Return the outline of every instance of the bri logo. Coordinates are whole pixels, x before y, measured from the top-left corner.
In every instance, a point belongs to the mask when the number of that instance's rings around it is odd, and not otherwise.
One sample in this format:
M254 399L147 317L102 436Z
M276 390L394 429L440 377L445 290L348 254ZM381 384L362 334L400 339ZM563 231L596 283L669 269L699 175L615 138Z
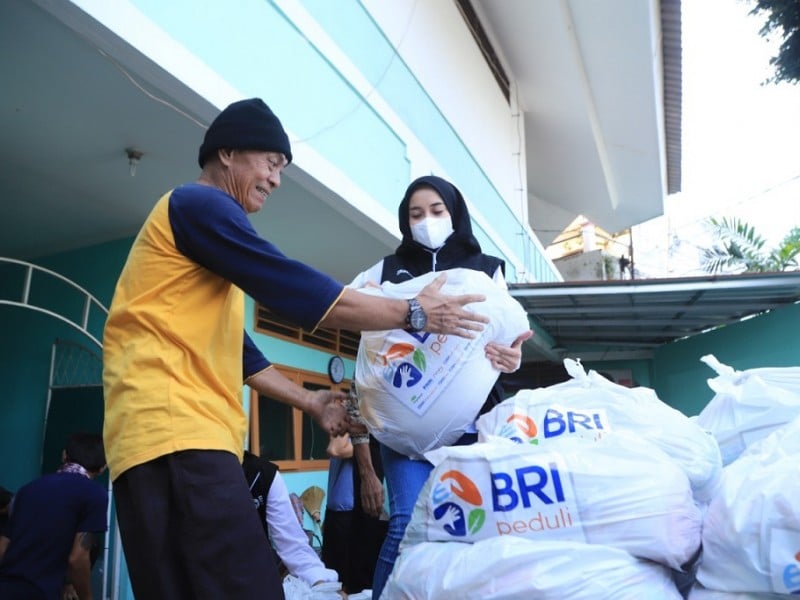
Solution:
M424 353L413 345L409 343L399 342L389 347L385 354L379 355L382 362L384 379L396 388L412 387L422 379L422 374L426 369L426 359Z
M549 407L545 413L542 425L541 437L545 439L557 437L566 434L590 435L596 439L602 436L605 431L610 430L604 410L567 410L560 407ZM520 443L539 444L539 430L533 418L525 413L514 412L499 429L498 435Z
M538 436L538 429L534 420L529 415L514 412L506 421L499 430L498 435L504 437L521 444L526 442L535 445L539 443Z
M483 526L486 519L486 513L482 507L483 501L480 491L473 481L461 472L454 470L449 470L442 474L433 488L431 499L435 507L433 513L434 518L448 534L457 537L464 537L469 533L475 535ZM465 508L458 503L451 500L453 495L467 504L465 516Z
M489 472L490 506L491 513L487 515L488 508L484 508L483 497L474 480L458 470L448 470L441 474L432 489L431 500L434 520L450 536L480 538L493 535L529 535L548 530L567 530L575 525L568 508L570 491L563 484L560 470L564 466L557 464L557 459L551 459L545 464L528 464L518 467ZM487 522L489 518L491 528L478 534Z

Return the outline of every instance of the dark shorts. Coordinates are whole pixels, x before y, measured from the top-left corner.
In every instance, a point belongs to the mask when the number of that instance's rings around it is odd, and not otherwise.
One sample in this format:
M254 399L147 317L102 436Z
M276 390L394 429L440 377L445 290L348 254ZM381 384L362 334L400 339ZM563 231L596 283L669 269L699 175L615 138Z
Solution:
M113 487L117 515L125 556L134 594L137 598L180 599L202 598L206 599L283 600L284 596L280 578L245 480L239 459L231 453L220 451L195 450L174 453L129 469L117 478Z

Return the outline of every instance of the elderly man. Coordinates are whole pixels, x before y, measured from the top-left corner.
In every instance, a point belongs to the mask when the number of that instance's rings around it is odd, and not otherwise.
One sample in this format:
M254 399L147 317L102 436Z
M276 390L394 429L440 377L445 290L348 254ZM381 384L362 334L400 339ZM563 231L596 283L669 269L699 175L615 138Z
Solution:
M135 596L143 598L282 598L279 577L267 549L240 466L247 421L240 399L243 382L307 413L332 434L344 433L347 423L336 393L300 391L274 369L244 332L244 293L309 331L319 326L360 330L405 328L469 337L487 320L463 308L484 298L478 295L446 296L439 292L444 280L436 280L411 301L380 298L344 288L332 278L289 258L255 232L246 215L260 210L267 197L280 185L282 171L292 158L289 140L279 120L262 100L252 99L231 103L210 125L199 151L200 179L171 190L158 201L137 236L116 287L104 334L105 441L123 544Z

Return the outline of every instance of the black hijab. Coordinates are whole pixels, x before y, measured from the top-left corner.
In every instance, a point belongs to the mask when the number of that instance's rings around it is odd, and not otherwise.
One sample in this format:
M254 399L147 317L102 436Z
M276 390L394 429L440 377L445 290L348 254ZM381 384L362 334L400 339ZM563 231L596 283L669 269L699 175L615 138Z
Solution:
M505 264L501 259L483 254L479 243L473 234L468 209L461 193L453 184L437 176L430 175L417 178L408 187L398 209L399 224L402 235L402 242L393 255L384 258L384 266L382 280L396 283L431 272L433 264L432 255L436 252L436 272L453 268L466 268L485 272L491 279L499 266L504 272ZM454 231L441 248L434 252L413 240L409 220L409 208L410 198L417 189L426 187L432 189L441 197L450 214Z

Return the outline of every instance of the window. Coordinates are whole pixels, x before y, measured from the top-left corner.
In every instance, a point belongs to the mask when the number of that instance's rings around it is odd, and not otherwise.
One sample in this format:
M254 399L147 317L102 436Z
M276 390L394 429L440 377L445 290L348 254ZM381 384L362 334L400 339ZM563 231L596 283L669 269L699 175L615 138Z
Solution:
M318 328L314 333L308 333L301 328L280 317L262 305L256 304L256 317L255 330L264 334L309 346L322 350L354 358L357 354L360 338L360 333L351 331L325 328Z
M328 434L309 416L300 410L263 395L251 391L250 436L250 450L274 462L284 471L326 470L328 466L328 458L326 451L329 439ZM349 389L349 380L334 386L326 376L312 372L275 365L280 372L291 380L307 389L315 390L337 388L346 393Z

